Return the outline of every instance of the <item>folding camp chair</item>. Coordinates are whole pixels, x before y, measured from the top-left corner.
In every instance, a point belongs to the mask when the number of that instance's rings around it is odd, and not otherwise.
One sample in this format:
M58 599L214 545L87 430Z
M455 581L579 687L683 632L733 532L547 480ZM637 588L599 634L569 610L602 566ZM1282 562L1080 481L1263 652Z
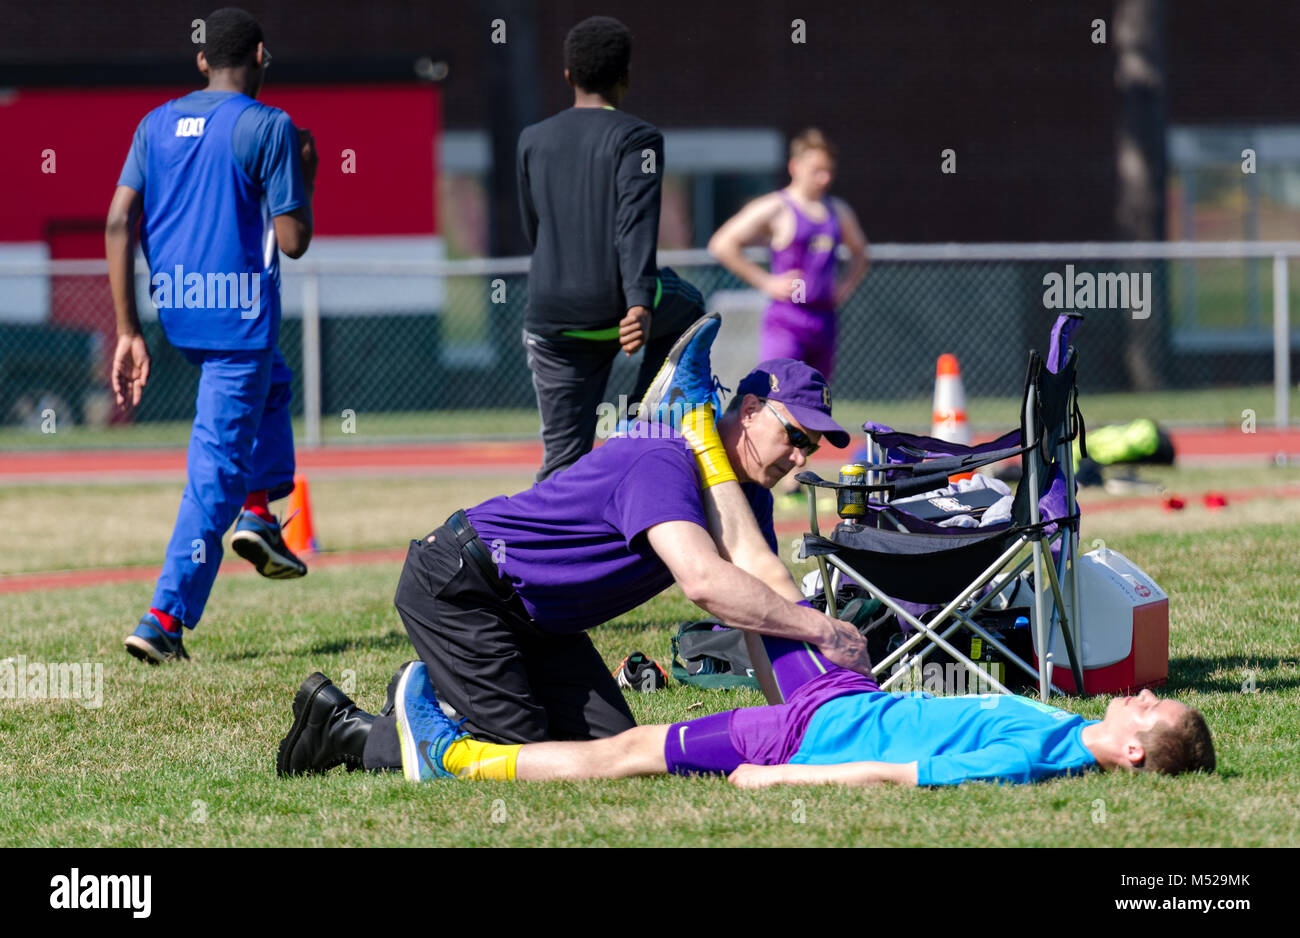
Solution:
M1049 646L1054 621L1058 618L1076 688L1084 687L1078 650L1079 597L1076 562L1079 523L1071 445L1077 435L1084 448L1082 417L1078 410L1076 382L1077 351L1067 343L1082 317L1070 313L1056 320L1047 362L1035 351L1030 354L1019 428L987 443L970 447L898 432L877 423L865 423L873 458L861 482L830 482L811 472L800 472L795 479L808 488L811 533L804 536L800 556L816 558L830 615L835 616L835 585L845 577L885 605L914 633L875 666L875 675L884 691L896 685L935 648L941 649L976 680L1001 693L1012 692L949 641L956 629L968 629L1037 681L1041 699L1061 690L1050 683L1052 661ZM933 506L921 511L900 499L946 487L949 477L1018 456L1023 470L1008 520L974 528L941 527ZM1037 668L1024 661L974 618L1000 593L1000 586L989 586L1004 571L1009 583L1033 564ZM815 493L821 488L860 494L860 518L842 520L827 539L819 534ZM1070 602L1063 597L1061 582L1070 576ZM918 614L935 607L940 610L926 622ZM1028 545L1028 555L1016 559Z

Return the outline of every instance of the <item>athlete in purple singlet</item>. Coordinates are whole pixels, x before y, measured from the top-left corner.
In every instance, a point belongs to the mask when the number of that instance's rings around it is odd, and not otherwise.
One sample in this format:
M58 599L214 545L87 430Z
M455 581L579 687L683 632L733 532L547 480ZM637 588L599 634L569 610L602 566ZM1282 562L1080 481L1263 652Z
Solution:
M829 377L835 363L836 309L852 295L868 268L867 241L852 210L844 202L826 195L834 178L835 149L818 130L806 130L791 142L790 186L754 200L720 228L710 241L709 249L728 269L772 298L764 315L760 358L791 358L803 361ZM767 242L771 249L771 273L743 257L744 246ZM842 242L849 249L850 261L844 280L836 284L836 250Z
M820 201L821 219L813 220L785 190L778 193L793 215L795 226L793 237L786 246L772 248L771 269L774 276L794 272L804 283L801 291L797 286L790 299L772 299L765 312L761 348L764 359L770 354L804 361L825 374L833 369L835 331L835 250L840 242L840 226L830 203L824 199Z

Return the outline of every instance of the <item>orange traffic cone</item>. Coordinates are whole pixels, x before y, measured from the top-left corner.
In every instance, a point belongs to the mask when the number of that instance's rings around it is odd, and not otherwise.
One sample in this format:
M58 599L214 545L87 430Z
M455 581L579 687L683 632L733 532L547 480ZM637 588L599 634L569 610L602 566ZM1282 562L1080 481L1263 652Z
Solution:
M310 556L319 550L314 533L310 503L309 486L305 476L298 474L294 476L294 487L289 497L286 519L283 526L283 534L286 546L298 556Z
M967 421L965 395L958 362L955 355L946 353L940 356L937 362L931 436L949 442L970 446L972 439L970 429ZM950 482L971 478L973 472L949 476Z

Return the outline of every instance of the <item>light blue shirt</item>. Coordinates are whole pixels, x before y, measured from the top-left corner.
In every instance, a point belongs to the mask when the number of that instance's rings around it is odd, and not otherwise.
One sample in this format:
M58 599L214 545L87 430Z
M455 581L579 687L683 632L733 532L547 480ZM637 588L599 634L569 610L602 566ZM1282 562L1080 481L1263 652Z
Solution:
M1095 722L1021 696L995 694L937 698L925 693L899 694L881 692L841 696L818 707L791 763L823 765L868 761L902 764L918 763L918 785L950 785L972 780L1024 783L1081 772L1096 765L1096 760L1080 739L1084 727Z

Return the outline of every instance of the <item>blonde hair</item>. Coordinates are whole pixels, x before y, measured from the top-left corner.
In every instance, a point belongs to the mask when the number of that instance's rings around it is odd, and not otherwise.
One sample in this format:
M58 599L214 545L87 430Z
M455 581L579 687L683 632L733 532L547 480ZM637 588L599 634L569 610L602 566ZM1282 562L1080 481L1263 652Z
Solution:
M838 158L838 150L818 128L806 128L790 141L790 159L796 159L811 150L822 150L833 160Z

